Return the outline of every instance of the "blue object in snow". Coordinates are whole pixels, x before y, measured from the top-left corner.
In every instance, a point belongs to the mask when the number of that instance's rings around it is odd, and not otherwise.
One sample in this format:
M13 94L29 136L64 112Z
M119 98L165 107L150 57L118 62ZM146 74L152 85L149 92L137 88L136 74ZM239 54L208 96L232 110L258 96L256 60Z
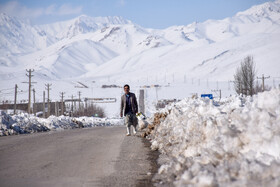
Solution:
M209 99L213 99L213 94L201 94L201 97L204 98L208 97Z

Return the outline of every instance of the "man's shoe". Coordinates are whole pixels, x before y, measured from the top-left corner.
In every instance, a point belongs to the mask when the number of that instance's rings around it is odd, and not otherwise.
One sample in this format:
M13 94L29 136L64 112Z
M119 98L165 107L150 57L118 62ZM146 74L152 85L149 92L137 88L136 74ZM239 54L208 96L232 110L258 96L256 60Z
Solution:
M127 133L126 136L131 136L131 134Z

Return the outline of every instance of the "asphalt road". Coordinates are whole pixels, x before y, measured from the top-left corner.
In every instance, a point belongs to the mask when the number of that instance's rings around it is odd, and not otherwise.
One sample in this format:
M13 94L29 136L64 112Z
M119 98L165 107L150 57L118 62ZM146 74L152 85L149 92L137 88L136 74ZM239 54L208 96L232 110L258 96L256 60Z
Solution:
M152 161L149 157L150 151L147 145L145 146L142 139L134 136L128 137L125 136L125 127L120 126L114 127L97 127L85 129L80 129L66 130L58 132L51 132L12 136L4 137L0 137L0 186L68 186L141 186L152 186L149 181Z

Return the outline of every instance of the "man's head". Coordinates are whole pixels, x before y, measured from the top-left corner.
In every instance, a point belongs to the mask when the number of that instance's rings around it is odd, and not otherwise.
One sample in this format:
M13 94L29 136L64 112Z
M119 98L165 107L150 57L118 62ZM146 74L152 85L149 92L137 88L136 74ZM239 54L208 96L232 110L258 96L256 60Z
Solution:
M125 85L124 86L124 90L125 94L128 94L130 90L130 86L127 84Z

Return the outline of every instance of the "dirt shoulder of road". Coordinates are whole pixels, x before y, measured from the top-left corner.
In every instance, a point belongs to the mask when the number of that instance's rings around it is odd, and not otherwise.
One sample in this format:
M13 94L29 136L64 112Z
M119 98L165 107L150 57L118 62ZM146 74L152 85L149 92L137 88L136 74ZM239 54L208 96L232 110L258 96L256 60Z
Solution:
M136 136L129 136L124 139L122 143L120 153L118 158L115 164L115 172L109 176L102 178L99 182L100 186L132 186L143 187L147 186L148 187L153 186L153 182L152 179L154 175L158 170L158 166L157 161L159 154L157 151L152 151L150 148L150 144L149 140Z
M150 175L148 175L142 179L137 180L137 187L148 186L153 186L154 182L159 182L157 181L153 181L153 179L154 175L158 172L159 166L158 161L160 153L157 151L155 151L151 150L151 143L148 139L144 138L141 138L141 139L143 143L145 148L148 148L148 158L147 160L150 164Z

